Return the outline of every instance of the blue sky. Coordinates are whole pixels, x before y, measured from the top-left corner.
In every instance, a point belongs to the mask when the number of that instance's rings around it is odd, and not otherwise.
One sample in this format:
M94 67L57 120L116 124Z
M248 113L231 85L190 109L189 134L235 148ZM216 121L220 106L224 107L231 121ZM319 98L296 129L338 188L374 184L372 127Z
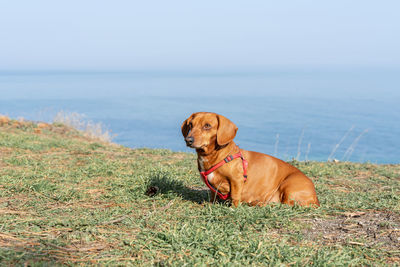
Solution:
M331 1L269 1L263 0L241 1L230 0L176 1L107 1L93 0L78 1L31 0L27 1L0 1L0 70L71 69L99 69L110 70L119 69L246 68L272 67L355 66L400 66L400 1L339 0Z

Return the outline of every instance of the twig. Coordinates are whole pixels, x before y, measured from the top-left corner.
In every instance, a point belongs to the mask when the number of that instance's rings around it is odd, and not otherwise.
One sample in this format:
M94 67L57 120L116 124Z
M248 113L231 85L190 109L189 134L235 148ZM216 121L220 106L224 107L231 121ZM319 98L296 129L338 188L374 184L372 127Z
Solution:
M299 138L298 147L296 159L298 161L300 157L301 153L301 145L304 134L305 129L303 127L301 134Z
M279 135L280 137L279 132L276 136L276 140L274 150L274 156L277 157L278 150L279 140Z
M353 245L365 246L365 244L363 243L350 241L347 243Z
M310 151L311 145L311 143L308 143L307 149L305 157L305 161L308 162L308 156Z
M128 214L121 216L116 218L116 219L109 221L101 223L102 225L106 225L113 224L121 222L130 216L128 215L130 214Z
M342 143L347 137L351 131L355 128L354 124L345 134L341 139L338 144L336 144L331 153L328 157L328 161L331 161L336 151Z
M348 159L350 158L352 153L353 153L355 147L363 135L369 131L369 129L365 129L353 142L346 151L343 157L343 160L350 160ZM346 158L347 155L347 159Z
M60 250L68 252L84 252L94 250L101 250L106 248L106 246L104 245L99 246L95 247L79 248L68 248L59 246L49 243L45 242L47 243L43 243L43 244Z

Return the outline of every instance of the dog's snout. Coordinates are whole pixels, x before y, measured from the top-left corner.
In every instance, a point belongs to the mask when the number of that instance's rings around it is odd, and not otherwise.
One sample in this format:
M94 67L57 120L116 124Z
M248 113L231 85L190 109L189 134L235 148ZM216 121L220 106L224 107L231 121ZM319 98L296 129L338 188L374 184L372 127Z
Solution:
M185 138L185 140L187 144L188 145L192 145L194 141L194 138L191 136L189 136Z

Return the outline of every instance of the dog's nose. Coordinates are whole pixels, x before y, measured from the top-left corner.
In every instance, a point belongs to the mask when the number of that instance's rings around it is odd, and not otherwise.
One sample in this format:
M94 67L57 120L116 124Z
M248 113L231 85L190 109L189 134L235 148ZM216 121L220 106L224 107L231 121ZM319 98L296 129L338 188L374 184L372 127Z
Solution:
M191 135L190 137L186 137L185 140L187 145L192 145L194 141L194 139Z

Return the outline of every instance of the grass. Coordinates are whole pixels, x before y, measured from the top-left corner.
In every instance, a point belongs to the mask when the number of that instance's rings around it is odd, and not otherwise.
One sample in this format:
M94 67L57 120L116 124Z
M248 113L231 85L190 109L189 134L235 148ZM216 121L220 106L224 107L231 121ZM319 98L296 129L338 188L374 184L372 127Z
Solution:
M90 138L75 130L60 124L40 125L30 122L23 123L10 120L0 126L0 265L119 265L194 266L217 265L227 266L294 265L336 266L359 265L400 265L400 165L383 165L342 162L291 162L315 181L321 205L319 209L274 205L263 207L250 207L244 204L235 210L225 203L208 204L208 192L200 180L193 154L177 153L166 150L132 149ZM159 189L152 198L146 193L150 187Z

